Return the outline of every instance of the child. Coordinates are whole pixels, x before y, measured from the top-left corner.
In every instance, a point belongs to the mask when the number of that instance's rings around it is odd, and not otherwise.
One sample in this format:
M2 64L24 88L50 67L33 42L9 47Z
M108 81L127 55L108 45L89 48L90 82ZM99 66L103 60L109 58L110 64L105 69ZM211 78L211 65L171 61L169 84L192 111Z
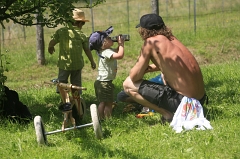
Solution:
M78 86L82 86L82 70L84 66L83 51L85 53L91 63L92 70L96 68L96 66L92 54L89 48L88 38L85 33L82 32L82 28L85 24L85 22L89 22L89 20L85 19L85 14L82 10L75 8L72 12L73 16L72 17L72 21L68 22L66 27L59 28L53 35L48 47L48 52L52 55L55 51L55 45L57 44L59 45L58 62L57 67L58 65L58 78L51 81L63 83L68 83L68 79L72 85ZM57 85L56 93L60 93L62 99L63 105L62 102L59 106L59 109L64 112L64 117L67 112L71 111L72 107L70 103L66 102L67 97L63 87L61 90ZM80 100L81 90L72 90L72 94L74 94L74 98L75 104L79 113L81 108ZM84 114L77 114L81 116Z
M96 50L99 56L98 75L97 79L94 84L95 92L98 101L100 102L98 108L99 115L100 119L103 119L111 117L112 111L112 105L114 101L114 84L111 82L115 79L117 71L117 60L123 59L124 55L124 39L120 36L118 36L118 46L116 49L112 49L113 43L112 39L108 36L112 33L114 27L110 27L105 31L98 31L94 32L90 35L89 40L90 50Z
M89 22L89 20L85 19L85 15L83 11L76 8L71 12L73 13L72 20L74 21L67 23L69 24L65 27L60 28L56 31L52 37L51 41L49 42L48 51L52 55L55 51L54 45L59 44L58 71L58 78L57 80L62 83L68 83L68 78L70 78L70 83L77 86L81 86L82 84L81 77L82 73L81 73L84 66L83 51L84 51L88 58L91 63L92 70L96 68L96 65L94 61L90 50L88 44L88 39L86 35L82 32L82 28L85 24L85 22ZM57 93L59 92L57 88Z

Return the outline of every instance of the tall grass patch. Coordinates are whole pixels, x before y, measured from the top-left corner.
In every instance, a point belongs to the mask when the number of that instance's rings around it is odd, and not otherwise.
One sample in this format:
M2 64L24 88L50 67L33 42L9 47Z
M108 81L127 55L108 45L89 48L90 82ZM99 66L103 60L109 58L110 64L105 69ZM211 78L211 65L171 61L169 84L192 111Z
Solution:
M126 158L137 159L158 158L165 159L194 158L198 159L207 158L233 159L240 158L240 137L239 133L240 111L239 69L240 65L239 58L240 43L239 36L239 2L225 1L229 11L222 14L222 10L218 6L222 4L216 0L211 0L211 6L205 1L197 1L207 10L198 10L198 14L206 12L201 16L197 16L196 34L195 34L192 14L188 18L183 10L188 8L187 3L178 0L169 2L169 11L167 15L165 2L161 1L160 9L166 24L171 27L175 36L185 44L194 55L199 63L203 74L206 92L209 97L209 103L206 107L207 111L206 117L211 123L213 130L201 131L196 130L184 131L177 135L169 125L161 125L159 121L161 117L157 112L151 117L140 119L135 117L137 112L124 113L123 109L127 104L119 101L113 111L113 117L101 123L104 136L103 140L96 140L92 126L85 128L47 136L48 144L42 147L37 144L33 121L26 125L17 124L1 118L0 127L0 156L4 159L11 158L15 159L49 158L53 159L66 158L80 159L97 158L101 159L112 158ZM46 64L42 66L37 65L35 27L27 27L27 40L15 39L6 41L2 53L8 56L10 64L6 73L7 79L6 86L17 91L22 102L28 106L33 116L40 115L43 120L46 131L60 130L64 115L59 111L58 107L61 100L55 86L43 83L57 77L57 69L58 47L55 47L56 51L53 55L47 54L47 46L53 32L58 28L52 29L45 28L45 52ZM105 30L112 24L115 28L113 35L120 33L129 33L131 37L130 41L125 43L125 58L119 61L117 78L113 81L115 85L115 97L122 88L122 84L136 60L143 42L140 38L135 27L141 15L151 11L146 1L131 1L129 3L134 14L130 14L129 28L125 17L118 16L119 12L115 12L114 8L109 9L105 4L95 10L102 17L97 20L96 30ZM97 74L97 70L92 70L85 54L85 66L82 73L83 87L87 88L82 95L86 102L87 108L86 116L82 122L83 124L91 122L89 106L98 103L95 97L93 84ZM93 31L89 22L83 29L88 35ZM143 77L147 79L153 77L159 73L149 73ZM111 5L117 8L120 2L113 0ZM98 57L92 52L96 63ZM175 6L180 6L179 11ZM91 17L87 11L87 17ZM119 8L123 9L122 3ZM114 21L109 21L109 17Z

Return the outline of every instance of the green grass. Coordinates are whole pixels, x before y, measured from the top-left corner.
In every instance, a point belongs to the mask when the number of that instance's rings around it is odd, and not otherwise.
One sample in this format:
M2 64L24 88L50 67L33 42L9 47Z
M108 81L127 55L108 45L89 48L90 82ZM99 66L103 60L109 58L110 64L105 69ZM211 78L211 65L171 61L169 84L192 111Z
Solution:
M0 147L0 155L2 159L31 159L35 158L44 159L85 159L94 158L103 159L107 158L118 159L150 159L154 158L159 159L181 159L185 158L208 159L235 159L240 158L240 130L239 126L240 118L240 97L239 79L240 69L239 55L240 49L240 32L239 11L224 12L224 14L227 19L223 24L222 17L222 13L206 14L198 17L197 34L193 33L193 24L189 22L188 17L181 16L177 18L169 17L165 22L173 29L173 33L192 51L200 64L204 79L206 91L209 97L208 112L205 116L210 120L213 130L202 131L192 130L176 134L168 125L164 126L159 124L160 116L159 114L143 119L139 119L135 117L136 113L122 113L123 109L126 104L120 102L114 110L112 119L106 121L102 123L104 138L99 142L95 137L94 132L92 127L83 128L75 131L68 131L64 133L60 133L47 136L48 140L48 145L44 146L38 146L32 120L30 124L25 125L15 124L3 119L0 120L0 134L1 138ZM58 105L60 101L59 95L55 93L55 86L50 86L42 83L57 77L57 46L55 55L49 55L45 49L46 64L43 67L37 64L36 54L35 27L28 27L27 38L25 42L21 39L14 39L5 43L2 53L7 55L9 63L8 67L10 71L5 74L8 78L6 84L9 88L17 91L22 102L28 106L33 116L39 115L42 117L46 131L52 131L61 128L61 123L63 119L62 114L58 109ZM117 78L114 82L116 87L115 96L122 88L122 83L128 75L130 69L134 64L138 55L142 42L134 27L138 21L130 16L131 21L130 26L130 32L131 38L130 42L126 42L124 59L119 61L119 66ZM93 84L97 74L96 70L91 70L90 65L85 56L85 66L83 70L83 86L88 88L83 93L83 97L86 101L87 107L86 117L82 123L91 123L89 107L93 103L98 104L95 98ZM45 29L45 42L47 47L51 35L55 29ZM114 23L115 31L127 33L128 29ZM107 21L95 27L103 29L108 27ZM85 32L90 33L92 29L86 25ZM212 6L204 4L205 0L200 2L207 7L209 11ZM156 73L151 74L146 74L145 78L153 77ZM93 51L94 58L97 62L97 57ZM211 0L212 4L217 2Z

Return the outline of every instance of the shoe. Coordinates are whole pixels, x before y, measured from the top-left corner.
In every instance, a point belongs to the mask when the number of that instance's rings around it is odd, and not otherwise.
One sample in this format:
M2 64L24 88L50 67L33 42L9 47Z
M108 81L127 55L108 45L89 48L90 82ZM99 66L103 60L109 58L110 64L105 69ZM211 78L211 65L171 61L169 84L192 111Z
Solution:
M142 108L142 106L140 105L136 105L136 106L132 104L128 104L123 110L123 113L132 112L140 112Z
M146 113L150 112L150 109L147 107L143 107L141 113Z
M58 108L61 112L63 110L64 104L63 102L60 102L58 106Z
M63 110L62 111L64 112L72 110L72 106L71 103L64 103L63 106Z
M112 104L112 109L113 109L117 106L117 102L115 100Z
M171 123L172 121L172 119L165 119L162 115L161 120L161 122L164 126L166 123Z
M57 79L52 79L51 82L53 82L55 84L59 83L59 80Z

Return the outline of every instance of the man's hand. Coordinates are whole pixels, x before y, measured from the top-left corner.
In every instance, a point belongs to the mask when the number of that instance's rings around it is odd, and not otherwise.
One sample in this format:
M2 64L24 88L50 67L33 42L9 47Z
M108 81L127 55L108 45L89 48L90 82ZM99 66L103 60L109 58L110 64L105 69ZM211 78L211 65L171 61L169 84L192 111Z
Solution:
M160 71L159 67L158 69L155 64L150 64L152 65L149 65L145 71L145 73L151 72Z
M149 65L145 71L145 73L152 72L153 70L153 68Z

